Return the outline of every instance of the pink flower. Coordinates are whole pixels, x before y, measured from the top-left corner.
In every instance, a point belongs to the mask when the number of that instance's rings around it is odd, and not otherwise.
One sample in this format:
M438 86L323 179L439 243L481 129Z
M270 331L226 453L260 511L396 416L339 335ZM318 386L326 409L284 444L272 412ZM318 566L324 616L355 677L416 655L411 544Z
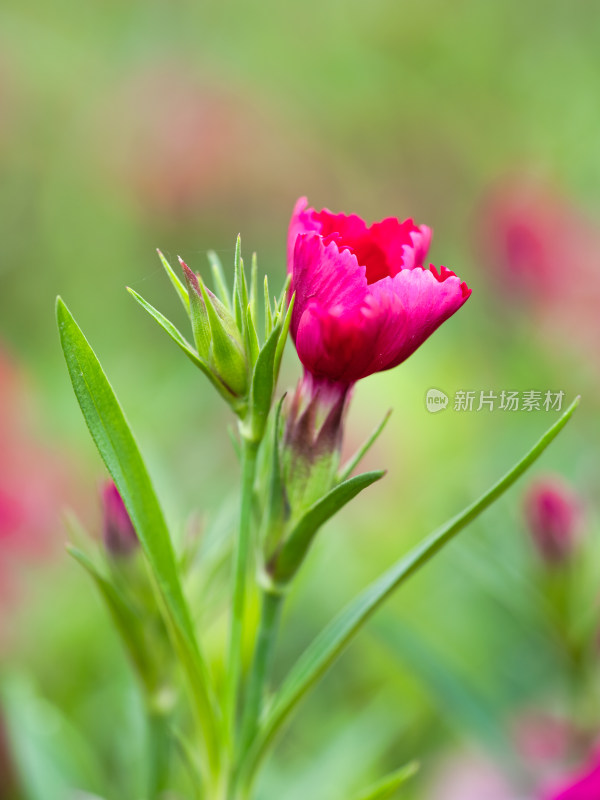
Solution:
M395 367L409 357L437 328L463 305L472 291L454 273L444 267L424 267L424 262L432 234L429 228L390 217L369 227L356 215L334 214L325 209L319 212L307 207L307 198L301 198L295 207L290 224L288 244L288 270L292 275L292 291L296 294L291 330L299 356L306 370L315 377L347 386L373 373Z
M525 516L531 536L537 549L544 561L553 564L563 563L571 554L576 546L581 520L581 502L572 490L558 477L547 477L538 480L530 486L525 499Z
M138 538L128 513L120 494L114 483L109 480L104 485L102 491L103 519L103 539L106 550L111 556L127 556L138 548L139 544Z
M0 342L0 641L3 637L5 623L10 624L12 614L5 613L7 599L17 599L20 587L19 574L20 566L58 555L63 550L57 546L62 538L61 514L63 507L63 498L68 497L70 507L84 507L83 482L69 455L54 442L42 440L33 421L33 414L37 411L30 386L23 371L4 350Z
M585 768L579 773L543 795L543 800L598 800L600 797L600 752L596 752L595 756L591 760Z

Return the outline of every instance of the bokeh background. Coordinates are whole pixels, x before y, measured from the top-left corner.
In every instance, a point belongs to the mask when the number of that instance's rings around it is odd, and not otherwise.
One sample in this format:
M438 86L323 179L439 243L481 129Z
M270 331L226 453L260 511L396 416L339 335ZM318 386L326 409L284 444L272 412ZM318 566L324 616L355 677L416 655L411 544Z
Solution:
M100 532L98 489L104 473L72 395L54 327L53 300L60 292L101 358L140 441L174 530L179 537L194 512L206 529L230 528L237 467L225 429L230 420L209 386L124 291L130 285L179 324L183 316L154 251L158 245L171 260L179 253L199 272L210 248L230 267L237 233L276 287L284 279L286 226L296 197L375 220L392 214L434 227L431 261L454 269L474 289L470 302L400 369L367 379L358 387L348 425L347 445L350 452L392 406L394 415L368 460L389 474L323 531L290 600L275 668L278 676L341 605L409 547L483 491L557 418L557 411L453 411L457 391L559 391L584 398L576 418L532 473L389 603L300 711L261 781L261 798L337 800L414 757L421 761L420 773L403 791L412 800L534 798L542 784L587 760L600 733L597 631L600 360L600 168L598 100L600 5L584 3L314 0L254 2L3 0L0 11L0 795L13 779L28 800L63 800L74 787L111 799L139 797L143 752L140 701L114 634L93 588L64 553L66 509L93 536ZM578 551L566 566L546 568L529 537L523 499L532 478L559 474L581 504ZM218 598L198 599L211 642L222 639L223 609ZM450 395L449 409L433 415L424 404L432 386ZM283 372L281 390L294 385L300 371L291 347ZM556 597L569 595L568 631L555 622Z

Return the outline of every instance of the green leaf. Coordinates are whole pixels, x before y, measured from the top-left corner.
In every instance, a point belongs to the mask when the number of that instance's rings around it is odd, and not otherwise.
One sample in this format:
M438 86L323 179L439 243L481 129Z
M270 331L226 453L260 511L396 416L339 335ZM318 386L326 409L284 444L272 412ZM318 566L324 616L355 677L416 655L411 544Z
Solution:
M364 443L343 467L338 477L338 481L343 481L348 478L374 443L381 433L386 425L391 415L392 411L390 408L379 424Z
M341 654L363 626L400 585L421 568L464 528L475 519L512 486L515 482L544 451L570 419L579 403L578 397L559 419L512 469L481 497L448 522L401 559L356 597L315 639L295 664L277 693L273 704L266 716L243 766L243 780L249 784L270 743L300 701Z
M157 248L157 253L169 278L177 293L187 313L189 314L190 308L190 302L188 292L166 259L161 251Z
M300 566L319 528L364 489L383 477L385 471L372 471L354 477L338 485L310 507L295 525L281 549L279 553L275 555L272 576L275 583L284 584L290 581Z
M218 759L216 710L207 668L199 649L187 604L182 590L173 549L166 523L144 463L123 412L95 354L62 300L57 298L56 310L61 343L75 393L89 430L102 458L122 497L151 568L172 640L186 674L201 727L208 760L213 770Z
M167 333L186 355L204 374L221 395L230 403L236 403L236 398L222 382L218 378L204 359L199 356L192 346L169 320L136 292L132 289L128 287L127 291L156 321Z
M373 785L368 789L351 799L353 800L388 800L394 796L400 787L417 773L420 765L416 762L412 762L400 769L390 774Z
M210 250L207 255L211 266L211 270L216 294L231 314L233 312L228 286L221 262L216 252Z

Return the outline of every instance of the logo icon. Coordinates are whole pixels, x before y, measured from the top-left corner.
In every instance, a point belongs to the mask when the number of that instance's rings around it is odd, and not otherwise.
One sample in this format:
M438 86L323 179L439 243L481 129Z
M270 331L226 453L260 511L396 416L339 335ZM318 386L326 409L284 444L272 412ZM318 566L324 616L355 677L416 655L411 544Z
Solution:
M447 408L449 399L447 395L438 389L432 388L427 391L426 398L426 404L427 410L431 413L436 413Z

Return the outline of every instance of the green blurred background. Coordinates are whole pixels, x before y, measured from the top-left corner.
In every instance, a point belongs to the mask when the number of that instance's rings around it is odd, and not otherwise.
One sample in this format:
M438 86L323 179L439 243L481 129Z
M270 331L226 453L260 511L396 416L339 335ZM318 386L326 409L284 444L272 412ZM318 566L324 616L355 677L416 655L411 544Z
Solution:
M347 448L352 450L391 406L395 413L368 463L387 468L388 476L323 532L289 603L276 667L278 676L333 613L381 569L486 488L557 418L556 412L455 412L451 401L457 391L550 390L584 398L576 419L536 467L536 473L561 473L581 497L585 510L585 553L576 580L582 617L593 614L598 593L596 552L600 379L600 171L598 90L600 5L587 3L337 1L241 3L3 0L0 10L0 330L2 397L0 490L20 512L18 537L7 514L0 530L0 639L5 726L11 733L11 756L31 774L26 797L53 800L75 785L108 798L137 798L141 758L139 702L123 656L93 589L62 553L61 509L73 508L88 531L99 534L98 483L105 477L71 392L55 332L53 298L61 293L102 360L137 434L175 532L196 509L205 525L227 525L235 495L237 469L226 432L229 419L211 388L124 292L130 285L179 324L183 317L153 249L203 272L208 248L231 266L236 233L276 287L284 278L287 223L296 197L306 194L313 206L358 213L369 221L388 216L410 217L435 229L431 260L454 269L474 290L469 303L400 369L367 379L357 389L348 425ZM335 799L416 756L423 765L404 796L451 800L449 769L532 787L557 764L536 766L515 730L548 714L584 728L593 739L597 689L593 680L579 680L573 701L572 673L545 611L548 586L525 530L521 508L527 479L393 600L303 707L264 776L260 797ZM221 642L224 613L219 598L197 613L210 618L209 639ZM425 408L425 392L433 386L451 396L449 409L433 416ZM293 387L300 371L290 346L280 388ZM491 783L472 798L492 797Z

